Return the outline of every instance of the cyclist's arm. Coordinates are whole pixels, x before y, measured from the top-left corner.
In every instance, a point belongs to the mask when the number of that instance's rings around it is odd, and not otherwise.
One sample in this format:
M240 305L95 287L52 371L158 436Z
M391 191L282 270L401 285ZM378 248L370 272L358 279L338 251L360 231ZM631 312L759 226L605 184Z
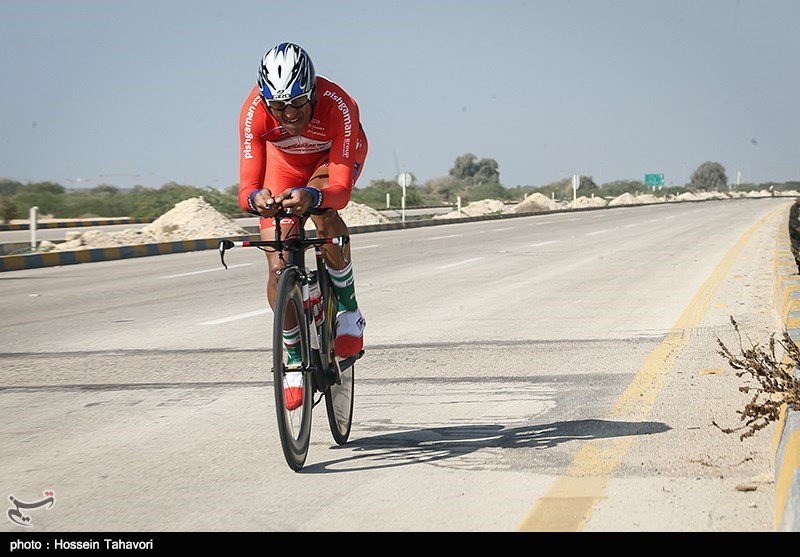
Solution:
M323 191L322 207L337 210L341 210L348 204L354 184L354 168L357 144L360 131L360 115L358 107L347 94L341 94L346 111L336 107L332 110L338 132L332 142L329 159L328 172L328 184Z
M239 163L239 181L238 202L244 212L254 213L254 195L262 189L266 166L266 142L260 138L260 133L255 130L257 118L253 117L259 110L263 110L260 98L257 93L251 93L241 109L239 121L240 156ZM268 195L259 197L270 197Z

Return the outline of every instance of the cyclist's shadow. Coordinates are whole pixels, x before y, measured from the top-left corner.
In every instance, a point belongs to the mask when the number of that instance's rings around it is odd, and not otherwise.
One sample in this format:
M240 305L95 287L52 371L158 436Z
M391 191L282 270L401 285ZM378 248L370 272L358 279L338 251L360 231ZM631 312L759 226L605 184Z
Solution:
M333 446L332 450L345 451L349 454L345 457L307 465L302 471L311 473L342 472L383 468L438 461L464 456L479 450L488 448L507 449L543 449L552 448L566 441L605 439L662 433L671 429L666 424L659 422L631 422L588 419L511 428L497 424L469 425L437 427L379 434L352 439L342 447Z

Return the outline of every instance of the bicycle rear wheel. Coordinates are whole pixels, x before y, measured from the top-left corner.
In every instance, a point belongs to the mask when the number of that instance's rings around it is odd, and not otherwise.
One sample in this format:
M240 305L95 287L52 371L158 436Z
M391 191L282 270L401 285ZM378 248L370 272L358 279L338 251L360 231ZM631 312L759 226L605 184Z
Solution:
M334 349L336 326L336 317L338 304L336 296L327 273L322 273L319 279L324 301L324 319L322 329L321 345L323 357L327 361L323 363L327 366L334 365L337 371L337 381L325 391L326 408L330 430L335 441L339 445L345 444L349 438L352 422L354 399L354 364L345 369L340 369L337 362Z
M314 388L309 370L310 350L308 332L304 314L300 276L296 270L292 268L282 271L277 288L275 307L273 333L273 379L276 409L281 443L287 464L295 471L302 469L307 456L310 440ZM284 340L284 328L292 329L295 323L300 323L299 332L299 351L302 356L302 362L293 361L290 367L290 355Z

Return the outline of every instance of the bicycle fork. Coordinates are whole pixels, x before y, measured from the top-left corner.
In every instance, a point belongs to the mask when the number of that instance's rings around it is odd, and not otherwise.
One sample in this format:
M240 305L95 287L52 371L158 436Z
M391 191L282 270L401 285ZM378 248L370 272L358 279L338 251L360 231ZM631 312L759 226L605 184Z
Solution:
M310 293L310 284L314 279L313 275L309 276L307 275L304 279L302 285L302 295L304 308L308 308L304 313L310 347L309 361L312 361L312 373L315 377L316 389L318 392L323 393L335 382L338 377L334 370L327 363L327 359L323 357L322 350L322 343L320 337L319 328L314 317L314 313Z
M305 318L309 332L309 336L311 348L317 351L320 351L320 340L311 305L312 304L310 295L309 278L303 281L302 287L303 307L311 309L310 316Z

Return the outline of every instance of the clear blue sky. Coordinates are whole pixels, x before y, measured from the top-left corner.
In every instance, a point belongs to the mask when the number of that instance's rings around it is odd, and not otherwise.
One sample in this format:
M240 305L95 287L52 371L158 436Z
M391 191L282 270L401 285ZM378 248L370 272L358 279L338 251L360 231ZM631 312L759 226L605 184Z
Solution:
M420 183L447 174L457 156L468 153L498 161L503 185L542 185L579 173L601 183L625 179L643 180L646 173L664 173L666 185L681 185L705 160L722 163L730 181L779 182L800 179L800 0L402 0L269 2L229 0L0 0L0 176L25 182L51 180L68 187L141 184L156 187L168 182L225 188L238 182L238 114L264 52L283 39L299 43L312 55L318 73L337 81L357 99L371 148L359 186L367 186L372 179L394 179L401 170L414 173Z

